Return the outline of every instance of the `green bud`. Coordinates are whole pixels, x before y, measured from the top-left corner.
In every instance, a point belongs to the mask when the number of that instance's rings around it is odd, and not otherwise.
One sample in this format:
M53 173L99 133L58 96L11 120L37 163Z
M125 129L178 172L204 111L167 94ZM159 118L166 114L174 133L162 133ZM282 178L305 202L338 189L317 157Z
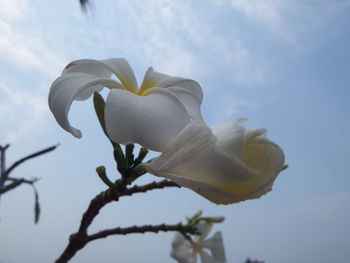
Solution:
M131 166L134 162L134 157L133 152L134 148L134 144L127 144L125 147L125 159L127 163L128 166Z
M126 161L122 150L119 144L116 144L114 148L114 158L117 164L117 170L122 174L120 175L124 175L125 170L126 166Z
M142 147L141 148L137 157L134 162L134 166L136 166L140 164L141 162L142 164L142 162L148 153L148 150L146 148Z
M100 179L109 187L113 187L114 185L109 179L107 176L105 167L104 166L100 166L96 168L96 171Z

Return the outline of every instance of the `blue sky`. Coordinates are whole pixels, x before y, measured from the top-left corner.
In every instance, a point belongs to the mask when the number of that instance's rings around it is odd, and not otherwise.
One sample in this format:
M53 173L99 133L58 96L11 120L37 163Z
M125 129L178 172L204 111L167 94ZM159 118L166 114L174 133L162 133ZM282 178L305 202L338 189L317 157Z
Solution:
M159 0L147 1L113 0L95 1L92 12L87 16L82 13L77 1L53 1L50 5L38 0L0 0L0 125L1 144L11 143L8 153L9 164L26 154L58 142L62 144L55 152L27 163L15 171L13 176L43 178L37 185L43 210L40 224L32 224L33 195L30 187L23 186L2 197L0 207L0 263L51 263L65 247L68 236L77 228L80 218L90 199L105 188L94 173L95 167L104 164L112 175L114 164L109 143L102 134L93 111L91 101L74 103L70 116L72 124L83 131L83 139L77 140L60 128L49 111L47 101L49 86L66 64L75 59L124 57L131 63L140 83L148 66L168 74L193 78L200 83L204 91L203 116L209 125L241 117L248 118L247 126L268 128L268 137L284 149L289 168L277 178L272 192L262 198L229 206L215 206L187 189L172 189L124 199L105 208L93 224L92 231L110 227L149 223L176 223L201 208L208 215L225 215L226 221L214 228L222 231L229 263L243 262L247 257L257 258L268 263L346 262L350 256L348 247L350 234L350 182L348 164L350 160L349 88L350 78L350 0L291 1L273 0L227 0L179 1ZM88 245L71 262L129 262L173 262L168 255L173 234L166 233L107 238ZM148 174L140 183L158 179Z

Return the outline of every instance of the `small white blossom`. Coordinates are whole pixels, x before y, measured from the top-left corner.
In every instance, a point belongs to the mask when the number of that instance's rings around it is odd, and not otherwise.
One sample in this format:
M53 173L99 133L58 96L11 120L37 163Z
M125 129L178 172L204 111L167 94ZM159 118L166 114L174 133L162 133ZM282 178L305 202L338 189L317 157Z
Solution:
M180 263L197 263L197 257L199 256L201 260L201 263L225 263L226 261L224 246L221 232L217 232L210 238L206 239L213 225L214 224L202 221L197 225L199 231L202 235L197 235L193 238L191 242L188 240L181 234L177 232L174 237L172 244L171 256Z

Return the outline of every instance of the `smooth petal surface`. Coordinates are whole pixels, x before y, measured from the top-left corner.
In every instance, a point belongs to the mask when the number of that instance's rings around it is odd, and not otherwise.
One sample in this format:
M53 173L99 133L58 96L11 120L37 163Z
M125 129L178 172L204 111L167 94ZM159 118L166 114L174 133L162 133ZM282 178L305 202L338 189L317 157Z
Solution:
M195 122L187 126L179 135L170 146L165 149L161 156L149 164L144 166L150 173L170 179L182 186L190 188L214 203L221 204L228 204L258 197L269 191L274 180L284 164L284 158L283 151L275 144L266 139L263 135L264 130L260 129L252 130L236 127L232 130L232 125L226 125L227 129L216 129L216 134L223 137L218 138L214 136L210 128L203 123ZM236 140L243 140L243 142L236 142ZM229 147L235 147L240 149L232 149ZM231 136L229 131L233 131Z
M201 263L216 263L213 259L205 250L201 250L199 253L201 259Z
M212 256L213 262L218 263L225 263L226 261L225 251L224 246L223 240L221 232L216 232L210 239L206 240L204 246L209 249L211 250L211 254Z
M113 141L124 144L131 143L137 143L151 150L158 151L163 151L186 125L190 123L191 119L183 105L173 93L165 89L159 88L154 88L148 92L147 96L139 96L124 90L119 90L115 89L110 92L106 101L105 112L105 117L107 133Z
M244 127L240 126L240 123L244 122L246 119L239 119L234 121L230 121L217 125L216 125L211 128L213 133L217 139L216 146L221 150L241 160L242 158L245 145L245 139L244 137L245 131Z
M76 137L81 138L81 131L71 126L68 120L68 113L73 100L76 100L78 96L83 94L82 98L89 97L96 91L100 91L104 87L115 88L119 88L119 84L115 81L111 79L96 78L95 76L89 74L83 73L74 72L74 73L65 74L58 78L51 86L48 100L50 109L52 112L56 120L63 129L69 132Z
M173 248L177 248L182 246L187 245L188 248L189 246L189 244L186 239L181 233L177 232L176 232L173 238L172 242L172 246Z
M154 71L153 68L149 68L146 73L143 82L139 91L139 94L145 94L149 90L155 87L158 88L164 88L168 89L174 93L179 99L182 102L188 113L194 120L202 120L202 118L200 110L200 106L202 102L203 97L203 93L201 87L196 81L189 79L177 77L174 77Z
M128 90L132 92L137 92L138 87L137 83L136 78L133 71L128 63L125 59L121 58L113 58L111 59L101 60L85 59L74 61L67 65L62 74L62 75L70 73L77 72L89 74L101 78L111 78L112 74L118 77L124 87Z
M191 244L189 243L181 233L177 232L176 232L173 239L172 244L172 249L170 255L180 263L195 263L196 261L196 255L193 253Z

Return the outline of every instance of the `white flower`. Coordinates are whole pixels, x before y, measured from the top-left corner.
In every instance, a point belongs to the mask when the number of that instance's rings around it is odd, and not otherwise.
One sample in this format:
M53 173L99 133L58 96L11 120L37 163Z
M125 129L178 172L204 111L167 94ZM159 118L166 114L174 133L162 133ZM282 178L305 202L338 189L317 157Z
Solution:
M156 72L151 67L147 70L143 82L139 88L134 74L127 61L121 58L98 61L86 59L74 61L67 65L62 74L51 86L49 96L49 107L61 127L76 137L81 137L81 131L71 126L68 120L68 113L73 100L86 100L96 91L101 91L104 86L111 89L106 101L105 116L106 129L109 136L115 142L124 144L131 143L137 143L151 150L162 151L184 127L193 120L201 120L200 105L202 101L202 90L199 84L193 80L170 76Z
M250 199L257 198L271 190L273 182L284 166L284 154L280 147L265 137L266 129L252 129L244 128L240 124L243 120L229 121L229 122L210 128L202 122L194 122L188 125L162 153L160 157L148 164L144 164L144 168L152 174L170 179L180 185L191 189L211 201L218 204L228 204Z
M210 238L205 240L214 224L206 222L201 221L197 226L198 230L202 234L196 236L192 242L188 241L183 235L177 232L174 237L172 244L171 256L175 259L180 263L197 263L197 255L199 255L201 259L201 263L225 263L226 261L224 247L221 232L217 232ZM210 254L205 250L210 250Z

